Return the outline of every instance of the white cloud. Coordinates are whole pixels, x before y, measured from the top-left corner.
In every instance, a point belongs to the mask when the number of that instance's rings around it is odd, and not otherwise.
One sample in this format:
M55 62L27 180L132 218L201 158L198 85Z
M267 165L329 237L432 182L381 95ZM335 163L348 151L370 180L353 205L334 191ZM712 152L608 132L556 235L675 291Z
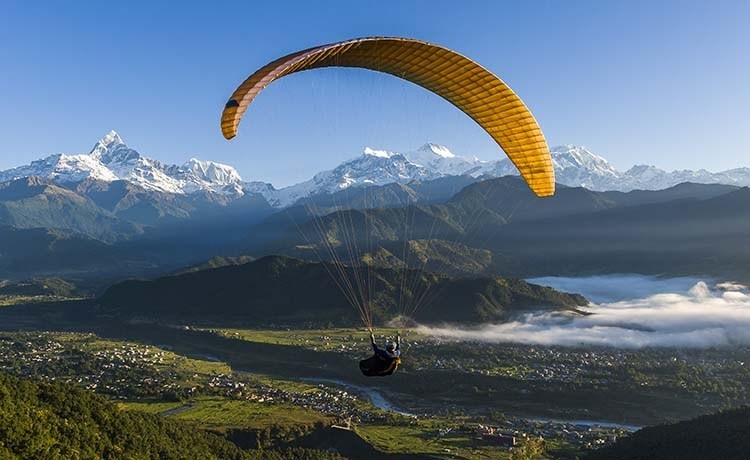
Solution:
M735 283L722 283L712 290L706 282L700 281L679 292L663 292L665 287L684 286L684 279L662 280L629 276L624 278L612 279L619 290L625 291L630 282L630 292L653 292L645 297L593 304L583 309L591 314L585 316L544 312L528 314L506 323L487 325L472 329L460 329L449 327L419 327L421 333L452 339L567 346L596 345L629 348L674 346L679 347L707 347L737 345L750 345L750 296L746 287ZM577 281L578 291L586 295L588 290L604 291L607 286L601 286L602 277L577 279L548 279L550 285L561 288L561 284L571 286Z
M748 287L744 285L740 284L736 282L724 282L716 285L717 288L720 289L727 291L739 291L748 290Z
M662 293L686 292L702 279L701 278L691 277L683 277L663 278L652 276L633 274L615 274L586 277L544 277L529 279L531 283L552 287L561 291L582 294L593 302L613 302L627 299L640 298Z

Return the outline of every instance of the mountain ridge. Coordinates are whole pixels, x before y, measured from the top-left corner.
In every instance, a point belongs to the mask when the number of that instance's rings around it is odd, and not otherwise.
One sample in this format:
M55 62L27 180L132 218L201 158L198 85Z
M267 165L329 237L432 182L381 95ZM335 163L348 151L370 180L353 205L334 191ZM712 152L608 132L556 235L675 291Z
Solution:
M542 200L535 197L519 177L500 177L471 184L445 203L394 208L340 210L298 226L288 226L288 231L269 247L278 253L303 254L302 248L324 247L323 240L327 239L341 257L362 256L363 248L397 248L402 241L426 239L435 242L427 247L428 252L445 260L459 261L472 258L485 260L477 264L461 263L460 271L479 274L500 273L523 277L557 274L574 275L633 272L651 274L700 274L746 278L743 260L747 255L747 231L750 220L747 205L750 200L750 189L716 185L684 184L658 192L595 192L579 187L561 187L554 197ZM391 255L383 253L378 259L389 265L399 264ZM355 241L360 254L352 254L342 242ZM349 229L341 229L341 222L347 222ZM482 255L484 250L490 250L489 258ZM299 233L307 235L303 244Z
M321 262L310 262L283 256L266 256L241 265L226 265L164 277L149 281L129 280L110 287L98 300L101 313L146 317L157 316L161 319L175 317L216 322L259 324L268 323L329 323L355 325L360 321L355 308L348 303L329 273L337 270ZM474 278L452 278L428 272L408 271L419 282L401 292L401 276L405 273L398 270L372 267L371 310L376 323L384 323L399 315L399 297L411 302L429 288L440 294L433 296L429 306L430 314L419 318L424 322L450 321L475 323L501 319L530 308L573 309L587 302L581 295L564 293L518 280L496 277ZM346 277L354 277L353 268L345 268Z
M164 164L159 161L144 156L127 146L116 131L111 131L96 143L88 154L54 154L28 164L0 172L0 183L31 176L39 176L61 185L78 183L87 179L105 182L124 180L138 185L147 190L178 194L187 194L202 190L207 190L217 194L242 195L241 177L233 167L214 162L191 159L181 166Z
M474 178L499 177L519 174L509 158L502 156L494 161L456 155L444 146L428 142L414 151L402 153L368 147L358 156L342 162L333 168L316 173L309 180L279 188L259 180L245 181L233 166L192 158L181 165L168 165L145 156L127 146L117 132L111 131L96 143L88 154L54 154L28 164L0 172L0 183L29 176L39 176L63 186L89 180L104 182L127 181L149 191L186 195L197 193L210 193L237 199L246 194L262 195L274 208L286 208L315 195L335 193L348 188L376 185L405 184L414 181L424 181L451 176L469 176ZM596 191L660 190L685 182L750 186L750 168L746 167L711 173L705 169L665 171L650 165L635 165L625 171L617 170L604 158L581 146L563 145L550 149L558 183L566 186L581 187Z

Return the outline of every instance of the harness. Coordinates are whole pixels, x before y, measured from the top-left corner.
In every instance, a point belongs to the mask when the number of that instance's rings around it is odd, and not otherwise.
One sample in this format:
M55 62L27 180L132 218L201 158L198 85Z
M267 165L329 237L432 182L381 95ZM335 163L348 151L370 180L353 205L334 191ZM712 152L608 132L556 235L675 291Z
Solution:
M393 374L397 369L401 362L400 358L395 358L387 361L377 355L375 355L367 359L360 361L359 365L362 372L365 376L388 376Z

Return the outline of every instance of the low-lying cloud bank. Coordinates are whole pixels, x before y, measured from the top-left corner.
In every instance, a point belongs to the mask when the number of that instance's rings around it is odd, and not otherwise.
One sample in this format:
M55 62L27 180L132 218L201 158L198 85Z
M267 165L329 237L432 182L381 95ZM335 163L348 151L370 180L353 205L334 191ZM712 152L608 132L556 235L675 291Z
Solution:
M658 294L673 293L686 293L699 282L708 280L694 277L683 277L661 278L654 276L635 274L613 274L606 275L583 277L541 277L526 280L532 283L540 285L549 286L561 291L582 294L593 303L615 302L630 299L640 299Z
M530 313L508 323L488 325L472 329L459 329L448 327L418 327L420 333L444 338L493 342L507 342L542 345L581 346L593 345L626 348L655 347L685 347L704 348L717 346L750 345L750 292L747 287L736 283L721 283L710 287L705 281L698 281L684 292L662 292L639 298L594 304L582 309L592 314L585 316L555 313ZM654 284L654 278L628 278L634 293L646 292L648 288L636 285L643 280ZM563 289L565 284L571 286L573 279L547 279L548 284ZM578 292L587 295L585 282L591 282L592 278L578 279ZM662 280L667 284L656 284L662 287L683 283L686 279ZM628 282L618 279L618 289L623 288ZM599 289L599 277L593 280Z

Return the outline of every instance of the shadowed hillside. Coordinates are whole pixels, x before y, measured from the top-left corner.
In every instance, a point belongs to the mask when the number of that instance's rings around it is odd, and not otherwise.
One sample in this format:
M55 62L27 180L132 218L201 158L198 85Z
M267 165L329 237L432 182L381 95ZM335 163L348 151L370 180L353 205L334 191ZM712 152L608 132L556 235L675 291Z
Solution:
M661 191L595 192L582 188L561 187L553 198L538 199L517 177L503 177L469 185L445 204L413 206L402 208L338 211L325 216L317 223L309 222L300 226L309 241L319 242L325 239L335 247L343 248L343 241L354 240L361 247L385 248L392 255L380 258L386 266L413 265L405 261L396 247L404 240L426 240L430 243L418 250L424 255L431 253L430 260L458 261L458 267L447 267L439 262L432 269L447 273L499 274L505 276L581 275L628 272L679 275L696 273L745 279L748 275L746 265L750 228L750 189L720 185L683 184ZM275 250L285 247L284 253L299 254L302 240L297 229L291 229L271 247ZM478 264L466 264L467 254L481 254Z
M355 309L349 304L329 273L336 270L331 266L278 256L270 256L243 265L222 267L177 275L149 281L127 281L109 288L99 300L101 313L186 321L239 322L250 324L288 324L292 323L339 324L357 324L359 320ZM535 308L572 308L587 303L583 297L558 292L550 288L533 285L521 280L495 278L453 279L430 273L373 268L370 274L371 286L369 291L374 295L372 309L376 322L386 322L399 314L399 305L412 305L423 297L427 305L421 306L419 320L425 322L453 321L460 322L479 322L500 320L520 310ZM349 268L346 272L352 283L356 282L354 269ZM405 274L409 283L402 289Z
M711 459L734 460L747 459L750 452L750 408L745 407L704 416L678 423L644 428L630 436L622 439L613 445L597 450L584 457L585 460L698 460Z

